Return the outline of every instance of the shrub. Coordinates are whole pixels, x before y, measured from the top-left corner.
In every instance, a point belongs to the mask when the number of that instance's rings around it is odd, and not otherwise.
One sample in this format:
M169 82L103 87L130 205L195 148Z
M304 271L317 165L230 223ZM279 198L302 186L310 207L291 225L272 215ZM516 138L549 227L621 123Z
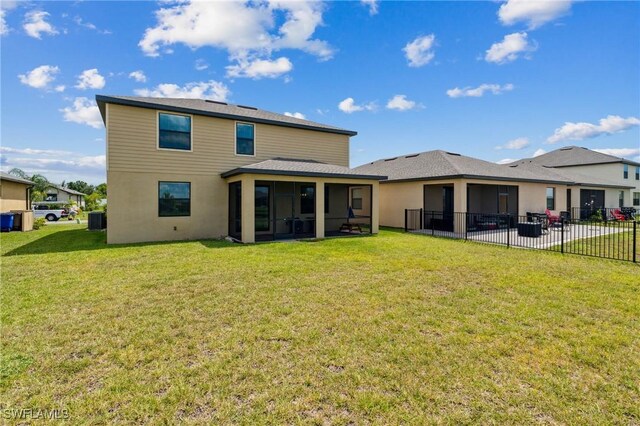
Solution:
M37 230L45 226L46 226L46 219L44 218L38 218L34 220L33 227L34 230Z

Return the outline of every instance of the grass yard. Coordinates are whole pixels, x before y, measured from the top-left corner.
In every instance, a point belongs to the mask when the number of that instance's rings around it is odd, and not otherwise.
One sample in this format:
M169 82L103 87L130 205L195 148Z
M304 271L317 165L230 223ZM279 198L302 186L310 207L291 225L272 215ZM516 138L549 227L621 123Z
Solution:
M317 242L272 243L244 246L215 241L106 246L103 233L91 233L78 225L48 227L29 233L2 234L0 404L4 409L67 409L70 424L105 423L238 423L242 424L317 423L344 424L456 423L640 424L640 268L635 264L544 252L500 247L386 231L375 237L333 239ZM8 424L20 422L3 417Z
M633 261L633 236L632 232L621 232L621 233L590 238L577 239L566 243L564 249L566 253L570 253L614 259L626 261ZM636 262L640 263L640 235L638 235L635 241L636 249L635 253ZM558 246L553 246L552 250L560 251L562 247Z

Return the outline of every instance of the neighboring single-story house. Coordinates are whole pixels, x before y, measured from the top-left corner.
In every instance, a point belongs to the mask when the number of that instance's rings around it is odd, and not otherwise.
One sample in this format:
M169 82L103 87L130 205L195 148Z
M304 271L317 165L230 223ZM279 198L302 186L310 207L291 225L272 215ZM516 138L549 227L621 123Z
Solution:
M84 198L86 194L67 188L58 185L52 184L45 189L45 197L44 201L51 202L55 202L66 203L75 202L78 206L83 207L85 206L85 202Z
M578 205L584 208L623 207L640 207L640 163L611 155L576 146L566 146L536 157L519 160L510 164L530 164L553 168L560 172L577 173L583 176L589 176L592 180L612 182L621 187L614 190L605 191L598 188L582 188L578 199L574 200L573 205ZM579 196L575 193L574 198Z
M561 171L529 164L506 166L442 150L437 150L380 160L354 168L357 173L389 176L380 184L380 224L384 226L403 227L405 219L404 214L405 209L422 209L426 212L434 212L438 215L450 215L454 213L525 215L529 212L541 213L548 209L557 215L560 211L571 211L572 207L579 207L579 197L576 190L586 188L607 191L617 191L629 188L617 184L567 171Z
M31 210L31 188L35 185L32 181L24 179L2 172L0 172L0 212L8 212L14 210L18 211L23 210Z
M107 230L107 243L217 238L229 235L243 242L298 238L321 238L326 236L378 232L378 192L381 175L362 173L349 169L349 144L353 131L245 106L200 99L179 99L97 95L96 100L106 127L107 155L107 182L109 190L109 220Z

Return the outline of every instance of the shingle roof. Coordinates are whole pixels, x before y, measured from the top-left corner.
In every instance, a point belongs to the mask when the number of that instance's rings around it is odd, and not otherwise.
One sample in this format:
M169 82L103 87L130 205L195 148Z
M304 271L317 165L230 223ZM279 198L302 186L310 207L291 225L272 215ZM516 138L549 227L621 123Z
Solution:
M108 103L156 109L162 109L167 111L189 113L223 118L244 120L253 122L305 129L355 136L357 132L311 121L288 116L251 107L201 99L167 98L124 96L115 96L95 95L104 122L105 118L105 104Z
M573 146L567 146L535 157L519 160L511 164L515 164L525 162L552 167L564 167L582 165L617 163L625 163L633 165L640 166L640 163L591 150L583 147Z
M54 184L51 184L47 186L47 188L52 187L50 188L55 188L62 191L66 192L73 195L80 195L84 196L88 195L71 189Z
M569 183L570 180L557 174L547 173L539 168L518 169L454 153L438 150L380 160L354 168L356 172L387 175L389 181L417 180L428 180L459 177L495 180L530 181L539 182Z
M380 180L387 178L383 175L358 173L353 169L347 167L329 164L311 160L275 158L243 166L226 172L221 175L224 178L246 173L283 175L317 177L334 177L343 178Z
M7 173L3 172L0 171L0 179L4 180L11 181L28 185L34 185L34 182L33 182L29 180L14 176Z

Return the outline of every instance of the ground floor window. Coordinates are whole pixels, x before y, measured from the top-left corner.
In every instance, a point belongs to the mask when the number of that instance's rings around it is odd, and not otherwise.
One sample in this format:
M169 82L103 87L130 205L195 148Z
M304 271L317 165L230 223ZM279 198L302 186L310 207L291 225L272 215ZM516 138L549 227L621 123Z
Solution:
M548 187L546 190L546 208L550 210L555 210L555 188L553 187Z
M185 216L190 216L190 182L161 182L159 184L159 198L158 209L160 217Z
M362 189L360 188L353 188L352 191L351 207L356 210L361 210L363 207L362 193Z
M640 206L640 192L634 192L633 195L633 205L636 206Z

